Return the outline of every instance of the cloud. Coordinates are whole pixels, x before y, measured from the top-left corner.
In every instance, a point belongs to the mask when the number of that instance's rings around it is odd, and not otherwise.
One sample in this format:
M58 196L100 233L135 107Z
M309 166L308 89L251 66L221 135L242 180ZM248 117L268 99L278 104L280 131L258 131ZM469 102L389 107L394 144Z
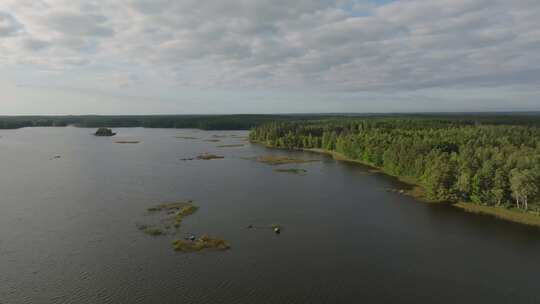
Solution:
M23 39L20 43L22 48L23 48L31 52L35 51L39 51L47 48L51 46L51 42L34 38L28 38L28 37Z
M121 71L122 75L159 75L179 85L210 88L253 88L359 92L369 90L399 91L441 87L491 87L538 84L540 69L535 64L540 61L540 2L535 0L506 1L502 0L398 0L382 5L368 0L325 0L273 1L239 0L217 1L181 0L104 0L100 1L66 0L7 0L0 8L0 36L20 35L20 39L0 40L0 48L5 55L0 58L0 65L21 62L43 66L86 66L99 69L101 73ZM129 86L135 81L123 76L116 79L119 87Z
M67 36L101 37L108 37L114 35L114 30L105 24L109 20L103 15L91 13L74 12L66 11L55 11L43 17L44 24L47 28L58 32Z
M22 24L19 23L11 14L4 12L0 11L0 37L4 36L12 36L17 34L21 32L23 28Z

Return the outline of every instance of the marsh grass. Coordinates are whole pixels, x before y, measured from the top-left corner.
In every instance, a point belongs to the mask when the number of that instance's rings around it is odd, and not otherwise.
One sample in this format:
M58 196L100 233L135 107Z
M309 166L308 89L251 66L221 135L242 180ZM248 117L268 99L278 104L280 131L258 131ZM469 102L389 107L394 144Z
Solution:
M190 206L195 207L192 205L193 201L191 200L185 200L187 201L182 201L170 203L165 203L154 206L147 209L147 211L153 212L158 211L164 211L179 210L186 207Z
M199 160L207 160L218 159L222 159L225 157L223 156L216 155L214 154L204 153L197 156L198 161Z
M178 202L161 204L148 208L147 211L152 212L164 212L168 215L173 215L172 219L174 219L174 227L179 228L181 223L184 218L195 213L199 208L198 206L194 206L191 200L186 201L182 201ZM166 218L162 220L169 223L172 218Z
M488 206L471 203L461 202L454 204L455 207L462 209L468 212L489 215L498 218L511 221L529 225L534 226L540 227L540 217L538 211L525 211L521 209L511 208L507 208L503 206L498 207L494 206Z
M230 246L225 240L216 238L212 238L207 235L204 235L199 238L193 241L189 240L184 240L180 239L173 241L172 245L175 251L190 252L202 251L206 249L211 250L226 250L230 249Z
M184 218L195 213L199 208L199 207L191 205L189 205L184 207L183 207L176 213L175 218L176 224L180 224Z

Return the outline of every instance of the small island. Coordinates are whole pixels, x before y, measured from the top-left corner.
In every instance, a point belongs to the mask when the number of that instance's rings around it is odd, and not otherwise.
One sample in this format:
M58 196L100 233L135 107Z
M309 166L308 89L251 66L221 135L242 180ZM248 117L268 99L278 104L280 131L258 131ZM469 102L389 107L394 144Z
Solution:
M148 235L155 237L177 234L184 218L193 214L200 208L194 205L192 200L183 201L168 203L164 203L151 207L146 210L150 213L158 213L166 216L159 219L159 223L151 225L143 224L136 224L139 230ZM175 239L172 244L175 251L188 252L196 252L204 250L215 250L222 251L230 249L229 243L222 239L209 237L207 234L202 234L199 238L192 234L188 236L181 239Z
M192 252L201 251L205 249L222 251L230 249L230 245L226 241L222 239L209 237L208 235L204 235L199 238L196 238L192 240L186 240L178 239L173 241L172 244L175 251Z
M108 128L100 128L93 134L96 136L113 136L117 134L113 132L112 131L112 130Z
M199 160L209 160L218 159L222 159L225 157L223 156L208 153L204 153L197 156L198 161Z

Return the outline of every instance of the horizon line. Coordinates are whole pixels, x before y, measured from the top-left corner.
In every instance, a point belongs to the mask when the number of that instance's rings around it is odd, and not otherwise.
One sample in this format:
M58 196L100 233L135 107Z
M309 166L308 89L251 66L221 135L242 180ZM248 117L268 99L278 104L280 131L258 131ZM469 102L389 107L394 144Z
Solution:
M419 115L442 114L530 114L528 115L540 114L540 109L536 110L496 111L495 110L477 111L428 111L406 112L311 112L265 113L205 113L207 114L197 113L181 114L177 113L173 114L160 113L140 114L0 114L0 117L64 117L68 116L75 117L86 117L90 116L95 117L120 116L191 116L256 116L278 116L282 115L286 116L303 115L334 115L339 116L372 115Z

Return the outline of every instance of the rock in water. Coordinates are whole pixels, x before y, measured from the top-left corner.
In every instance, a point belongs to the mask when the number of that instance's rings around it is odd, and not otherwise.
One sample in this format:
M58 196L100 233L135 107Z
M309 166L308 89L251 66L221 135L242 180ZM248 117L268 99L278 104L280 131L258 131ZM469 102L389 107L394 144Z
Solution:
M113 133L111 129L107 128L100 128L93 134L96 136L113 136L117 134L115 133Z

